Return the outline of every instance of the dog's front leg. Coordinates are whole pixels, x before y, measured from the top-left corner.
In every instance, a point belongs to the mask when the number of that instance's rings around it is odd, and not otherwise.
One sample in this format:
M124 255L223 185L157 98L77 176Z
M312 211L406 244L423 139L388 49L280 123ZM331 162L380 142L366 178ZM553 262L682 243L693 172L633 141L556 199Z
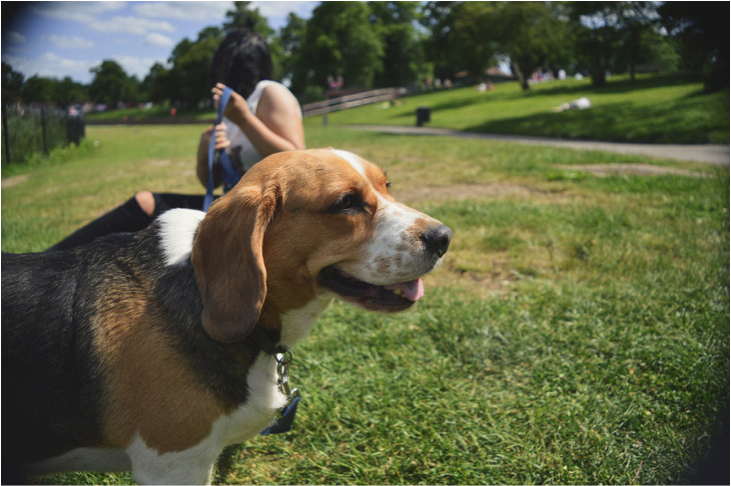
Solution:
M148 448L140 437L136 437L127 449L132 465L132 473L135 481L139 484L171 484L182 485L186 484L207 485L211 484L213 468L216 460L222 451L222 447L207 440L189 449L177 452L170 452L159 454L156 450Z

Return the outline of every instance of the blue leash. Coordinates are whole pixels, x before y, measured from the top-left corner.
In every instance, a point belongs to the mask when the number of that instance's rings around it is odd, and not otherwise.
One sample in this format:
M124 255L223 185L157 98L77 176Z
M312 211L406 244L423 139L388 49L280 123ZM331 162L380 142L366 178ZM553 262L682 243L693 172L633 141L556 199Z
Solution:
M213 164L215 156L215 136L216 132L215 127L221 123L223 118L223 113L228 103L233 92L232 88L225 88L220 99L217 117L212 134L208 149L208 176L207 191L204 198L203 211L207 211L214 199ZM224 150L219 153L219 159L223 172L223 179L224 189L232 187L238 182L242 175L234 167L228 154Z

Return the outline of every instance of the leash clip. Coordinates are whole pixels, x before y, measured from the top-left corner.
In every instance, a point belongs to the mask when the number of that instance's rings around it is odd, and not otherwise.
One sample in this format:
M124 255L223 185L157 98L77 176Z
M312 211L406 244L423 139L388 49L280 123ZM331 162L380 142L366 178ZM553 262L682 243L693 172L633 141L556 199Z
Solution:
M288 376L289 370L289 365L293 360L292 353L288 350L286 350L282 353L278 353L274 356L277 363L277 385L279 392L283 394L287 399L287 400L283 408L285 408L292 404L295 399L300 396L298 388L291 389ZM278 410L277 413L277 418L281 420L282 410Z

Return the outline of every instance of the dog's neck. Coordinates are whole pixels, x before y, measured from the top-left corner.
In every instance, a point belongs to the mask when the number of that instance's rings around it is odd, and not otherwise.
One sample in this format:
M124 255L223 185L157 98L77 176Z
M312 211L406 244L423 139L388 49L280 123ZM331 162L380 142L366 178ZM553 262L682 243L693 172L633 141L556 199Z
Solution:
M297 343L308 336L314 325L317 319L329 306L333 299L320 297L313 300L301 308L282 313L281 318L281 325L280 344L288 349L292 349Z

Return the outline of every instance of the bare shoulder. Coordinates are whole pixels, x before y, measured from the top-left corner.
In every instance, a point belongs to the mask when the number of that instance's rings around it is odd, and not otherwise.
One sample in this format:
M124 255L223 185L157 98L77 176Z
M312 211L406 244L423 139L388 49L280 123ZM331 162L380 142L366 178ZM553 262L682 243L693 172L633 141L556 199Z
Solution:
M281 84L278 83L267 86L262 92L259 106L265 108L267 111L271 109L289 111L300 111L300 106L298 101L291 91Z

